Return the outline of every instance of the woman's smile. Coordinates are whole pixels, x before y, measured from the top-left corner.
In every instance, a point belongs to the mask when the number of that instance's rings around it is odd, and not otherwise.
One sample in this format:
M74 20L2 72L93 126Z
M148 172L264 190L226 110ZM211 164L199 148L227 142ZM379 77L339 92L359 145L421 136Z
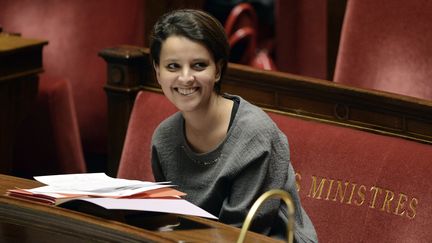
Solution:
M199 88L198 87L194 87L192 88L174 88L176 91L182 95L187 96L189 96L197 92Z

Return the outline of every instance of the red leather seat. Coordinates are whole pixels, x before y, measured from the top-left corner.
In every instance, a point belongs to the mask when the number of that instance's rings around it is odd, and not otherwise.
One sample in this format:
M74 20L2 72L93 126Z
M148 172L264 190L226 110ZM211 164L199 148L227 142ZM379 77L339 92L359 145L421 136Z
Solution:
M177 111L176 107L161 94L147 91L140 91L137 95L130 118L118 171L117 177L129 179L137 179L149 181L154 181L150 160L151 146L151 139L154 131L161 121L162 121L170 115ZM152 112L147 111L151 106Z
M14 147L13 168L13 174L17 176L28 178L39 175L67 173L82 173L86 171L75 108L70 84L66 80L50 77L42 76L39 83L39 93L32 109L21 124L18 124L16 142Z
M258 47L258 22L255 10L251 4L247 3L240 3L232 9L226 21L224 26L229 42L231 49L231 57L230 62L238 63L251 66L257 68L267 70L277 70L268 49Z
M242 27L234 32L228 39L231 50L231 57L230 61L236 63L247 65L250 65L255 56L256 48L256 32L253 28L247 27Z
M251 66L261 69L266 70L277 70L276 65L273 59L270 55L268 50L264 49L258 51L252 61Z
M229 37L234 34L235 31L241 28L245 27L249 27L255 30L256 32L258 24L257 21L257 16L255 11L251 4L247 3L240 3L233 8L230 13L226 20L224 28L227 35Z
M386 91L426 99L432 99L432 33L431 29L432 21L432 3L428 1L403 1L383 0L379 1L371 0L362 0L360 1L348 1L342 32L334 78L335 82L346 84L358 87Z

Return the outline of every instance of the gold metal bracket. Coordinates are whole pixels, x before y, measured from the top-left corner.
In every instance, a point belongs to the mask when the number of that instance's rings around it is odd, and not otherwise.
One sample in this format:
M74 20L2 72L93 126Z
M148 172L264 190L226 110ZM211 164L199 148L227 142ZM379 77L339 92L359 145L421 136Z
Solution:
M266 192L259 197L252 206L250 210L247 215L241 230L237 243L243 243L245 239L247 232L254 217L256 213L263 203L269 199L277 197L281 198L285 203L287 207L288 211L287 237L287 242L292 243L294 236L294 204L292 199L288 192L278 189L274 189Z

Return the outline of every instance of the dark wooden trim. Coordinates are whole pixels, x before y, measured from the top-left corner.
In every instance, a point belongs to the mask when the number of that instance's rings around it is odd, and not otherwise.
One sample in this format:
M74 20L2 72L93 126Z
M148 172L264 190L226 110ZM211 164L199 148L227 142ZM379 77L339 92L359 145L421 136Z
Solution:
M351 127L372 132L394 136L426 143L432 143L432 102L391 93L363 89L351 87L325 80L279 72L264 71L237 64L230 64L222 84L223 92L237 94L254 103L266 109L271 109L288 115ZM158 85L154 77L152 65L149 60L148 49L131 46L122 46L103 50L100 54L108 63L108 80L105 88L107 92L109 105L108 109L111 114L115 113L121 115L122 119L109 118L109 143L111 147L110 163L118 163L125 134L129 115L133 105L134 96L138 90L145 88L158 89ZM113 95L114 89L117 96L124 98L123 102L119 102ZM117 69L122 71L122 75L117 74ZM122 76L124 79L112 78Z
M141 89L142 71L142 66L145 61L145 56L141 49L128 46L106 49L100 52L100 56L104 58L108 65L107 72L107 81L104 88L107 95L108 107L108 145L107 143L108 162L106 170L110 176L116 176L118 165L123 147L123 143L128 125L129 118L137 92Z
M9 174L13 174L13 152L16 134L16 129L28 112L32 104L36 99L38 91L39 77L39 73L43 72L42 53L43 47L49 43L44 40L40 40L23 38L17 35L5 34L0 34L0 173Z

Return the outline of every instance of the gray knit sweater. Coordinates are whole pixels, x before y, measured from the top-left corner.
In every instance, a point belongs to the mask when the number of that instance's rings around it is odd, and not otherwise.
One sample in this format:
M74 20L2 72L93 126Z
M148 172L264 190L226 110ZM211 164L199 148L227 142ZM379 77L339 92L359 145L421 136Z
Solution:
M237 113L228 131L226 138L212 151L202 154L198 154L191 150L187 143L184 131L184 119L179 111L160 124L153 135L152 144L152 169L156 181L171 181L173 185L178 185L180 190L187 193L186 199L218 217L221 222L241 227L250 207L259 196L270 189L284 189L290 193L295 202L296 210L295 239L299 242L317 241L315 230L310 220L301 206L298 194L295 185L295 174L290 162L290 157L287 139L265 112L238 96L224 95L228 98L237 97L240 101ZM286 237L286 207L277 199L272 199L263 205L258 212L254 219L251 230L271 236Z

